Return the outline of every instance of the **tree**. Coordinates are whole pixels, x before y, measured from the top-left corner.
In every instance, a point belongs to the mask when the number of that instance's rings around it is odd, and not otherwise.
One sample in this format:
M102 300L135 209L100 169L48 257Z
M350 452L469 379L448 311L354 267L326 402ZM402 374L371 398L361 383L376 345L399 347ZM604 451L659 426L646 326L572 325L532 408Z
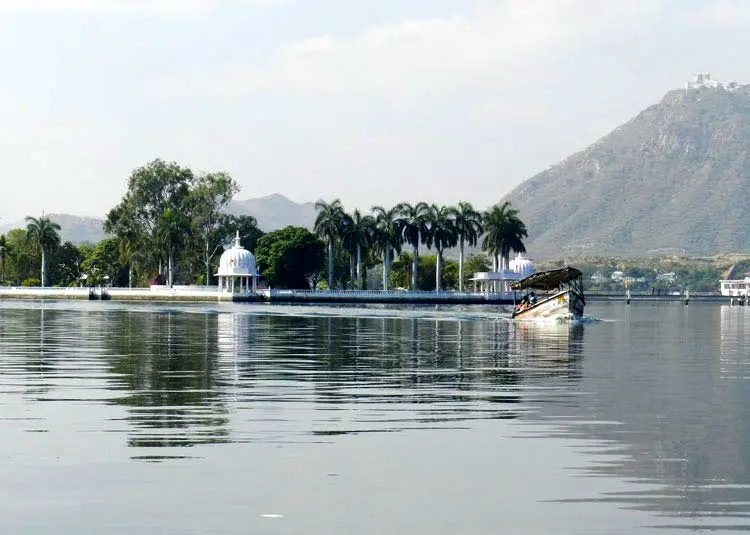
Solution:
M7 252L6 273L7 279L15 284L19 284L23 281L35 276L38 253L33 243L29 240L27 230L18 228L9 230L7 234Z
M509 201L505 201L502 205L495 205L483 215L485 235L482 245L482 249L489 252L494 260L493 270L508 269L509 256L511 251L523 253L527 251L522 240L527 236L526 225L518 218L518 210L514 209ZM499 261L502 256L502 263Z
M459 272L458 279L460 292L464 292L464 283L465 279L464 270L464 243L474 247L483 231L482 226L482 217L480 213L474 209L470 202L460 201L457 207L449 209L450 213L454 220L455 228L458 237L459 245Z
M6 261L8 253L8 245L6 236L4 234L0 236L0 281L6 281Z
M41 252L41 286L45 288L46 282L46 269L47 253L51 251L60 245L60 238L59 233L61 226L42 214L38 219L30 216L26 216L27 228L27 239L31 241Z
M330 203L319 201L315 203L315 208L318 212L314 225L314 231L318 236L327 240L328 254L328 284L329 288L333 288L334 249L334 241L341 237L345 221L345 213L342 205L339 199L336 199Z
M226 173L209 173L196 178L194 186L190 191L189 198L193 229L196 237L200 242L201 259L205 269L204 285L210 285L212 279L211 264L216 254L226 240L229 220L228 216L222 213L239 189L235 181Z
M451 215L450 207L444 206L431 205L429 213L429 231L427 243L429 247L434 245L437 252L436 275L436 292L441 291L443 251L447 248L457 245L458 237L455 225Z
M150 237L139 228L136 220L129 217L129 212L125 202L110 211L104 224L104 230L113 236L117 237L122 263L128 266L128 287L133 287L134 272L147 270L149 264L154 258L154 250L150 243Z
M421 291L430 291L436 289L436 281L437 259L437 255L424 255L419 257L417 289ZM412 256L407 253L402 253L397 260L393 261L391 275L392 283L394 287L405 287L409 285L412 260ZM442 277L445 288L455 289L458 285L458 263L444 258L442 269L443 273Z
M128 275L128 268L121 261L122 256L120 252L120 247L116 238L106 238L98 243L95 247L82 263L81 268L83 272L87 274L87 285L99 285L109 283L116 286L122 285Z
M150 250L150 257L159 260L159 272L162 273L162 260L167 259L168 282L171 286L174 281L175 257L185 240L186 231L190 228L189 219L191 205L190 200L190 188L195 182L194 174L190 169L181 167L175 163L167 163L158 159L143 167L136 169L128 179L128 189L120 204L110 211L105 222L104 230L120 238L133 239L132 233L142 245Z
M367 215L363 215L356 209L350 217L348 214L345 220L343 241L346 249L351 253L353 258L356 257L356 283L357 289L362 289L362 263L363 259L362 254L365 250L365 254L373 242L375 227L375 219L371 216Z
M485 254L480 253L480 254L471 255L466 259L465 266L465 271L464 276L462 288L468 283L470 278L474 273L490 271L492 266Z
M256 261L260 272L270 286L285 288L310 288L310 281L324 266L324 243L305 228L290 226L264 235L258 240L255 253Z
M428 226L428 221L430 213L430 206L422 201L413 206L408 203L399 203L396 208L400 215L399 220L402 229L404 241L412 246L412 259L411 290L417 290L417 275L419 252L419 244L427 240L429 231Z
M227 236L231 238L238 231L240 235L240 242L243 247L250 251L255 251L259 238L265 234L257 225L257 221L255 217L248 215L244 215L236 216L232 215L228 217L227 227L230 232Z
M376 224L374 236L374 243L383 256L383 290L389 290L389 279L391 263L391 250L400 253L403 240L403 236L398 215L398 211L395 207L388 210L380 206L374 206L372 210L374 214Z
M56 281L57 285L62 286L70 286L76 284L79 280L82 274L81 265L84 259L85 246L77 247L70 241L66 241L62 246L52 251L49 260L49 275L50 279Z
M190 221L183 211L175 208L167 207L156 226L155 232L155 236L158 242L167 253L167 283L170 288L174 285L175 259L180 248L185 244L187 239L186 230L190 226Z

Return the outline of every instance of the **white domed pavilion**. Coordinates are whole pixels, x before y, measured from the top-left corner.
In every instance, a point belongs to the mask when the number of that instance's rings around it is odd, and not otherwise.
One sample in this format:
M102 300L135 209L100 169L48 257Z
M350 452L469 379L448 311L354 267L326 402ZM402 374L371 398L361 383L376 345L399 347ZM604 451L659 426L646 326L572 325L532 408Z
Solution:
M239 231L237 231L233 247L225 251L221 256L217 275L219 280L219 293L245 294L252 292L256 292L258 275L254 255L240 244L240 240Z
M527 277L535 273L535 268L531 260L526 257L523 253L518 253L514 260L510 260L509 265L510 270L514 272L519 274L523 278Z

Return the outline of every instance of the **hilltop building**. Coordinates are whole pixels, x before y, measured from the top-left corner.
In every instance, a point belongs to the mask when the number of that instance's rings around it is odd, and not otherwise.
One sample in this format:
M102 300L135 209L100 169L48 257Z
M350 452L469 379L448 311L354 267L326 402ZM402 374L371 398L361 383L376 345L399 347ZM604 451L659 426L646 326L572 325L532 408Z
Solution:
M704 72L702 73L696 73L692 80L685 82L685 91L704 89L724 89L728 91L733 92L737 90L738 86L737 82L732 82L725 84L719 81L712 79L710 72Z

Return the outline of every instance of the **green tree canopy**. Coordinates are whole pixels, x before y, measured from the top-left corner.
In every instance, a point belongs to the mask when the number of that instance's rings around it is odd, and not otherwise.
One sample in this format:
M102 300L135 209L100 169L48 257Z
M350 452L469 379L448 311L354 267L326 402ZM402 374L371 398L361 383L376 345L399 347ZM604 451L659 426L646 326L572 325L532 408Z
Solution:
M305 289L311 287L311 281L324 265L324 243L313 234L306 229L301 227L288 226L288 227L263 235L258 241L255 251L256 262L260 273L266 280L271 287L293 289Z
M226 240L230 231L228 227L231 217L222 212L239 189L235 181L226 173L208 173L197 178L189 194L190 213L192 217L192 222L193 239L198 242L196 247L200 252L200 257L205 270L204 284L209 285L212 279L211 266L214 258Z
M178 265L182 281L191 283L198 278L197 274L203 272L206 285L212 278L211 267L221 247L235 231L229 227L236 221L222 212L238 190L238 186L227 173L209 173L197 176L188 168L158 159L133 171L128 180L128 189L121 202L110 211L105 221L104 230L119 239L121 259L132 270L137 265L140 270L162 275L166 264L167 284L174 284Z
M66 242L50 254L49 265L49 276L51 281L58 286L69 286L77 284L82 274L81 266L85 256L85 248L79 248L69 241Z
M127 284L128 276L128 268L122 264L121 259L122 258L118 242L116 238L108 238L99 242L83 262L80 269L87 275L87 284L91 286L109 283L116 286L123 286Z
M483 215L483 223L485 234L481 249L490 253L495 261L495 270L507 269L509 257L511 251L522 253L527 252L522 239L528 236L525 224L520 220L518 210L512 207L510 201L506 201L501 205L496 205Z

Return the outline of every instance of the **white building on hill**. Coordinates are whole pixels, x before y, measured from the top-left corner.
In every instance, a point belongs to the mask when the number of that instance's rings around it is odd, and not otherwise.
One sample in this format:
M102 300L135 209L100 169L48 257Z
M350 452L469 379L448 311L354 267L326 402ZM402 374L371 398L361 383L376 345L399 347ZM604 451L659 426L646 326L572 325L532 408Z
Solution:
M702 73L696 73L692 80L685 82L685 91L701 89L716 89L721 88L731 92L737 91L738 85L736 82L732 82L725 84L719 81L712 79L710 72L704 72Z

